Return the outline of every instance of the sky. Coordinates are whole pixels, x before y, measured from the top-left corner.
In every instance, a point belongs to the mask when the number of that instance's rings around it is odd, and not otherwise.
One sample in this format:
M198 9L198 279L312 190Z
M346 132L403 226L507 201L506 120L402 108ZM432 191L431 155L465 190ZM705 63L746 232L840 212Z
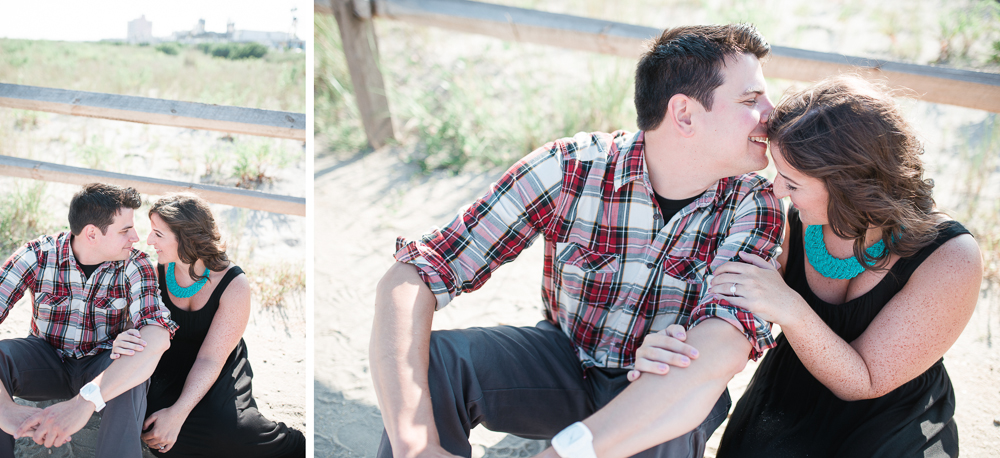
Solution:
M167 37L174 32L191 30L200 19L205 19L205 30L212 32L226 32L227 21L233 21L237 30L290 32L293 17L292 8L298 8L294 14L298 19L296 34L303 39L311 28L312 4L302 0L97 0L90 1L71 0L2 0L0 4L0 38L73 41L97 41L103 39L126 39L128 22L144 15L152 24L153 37Z

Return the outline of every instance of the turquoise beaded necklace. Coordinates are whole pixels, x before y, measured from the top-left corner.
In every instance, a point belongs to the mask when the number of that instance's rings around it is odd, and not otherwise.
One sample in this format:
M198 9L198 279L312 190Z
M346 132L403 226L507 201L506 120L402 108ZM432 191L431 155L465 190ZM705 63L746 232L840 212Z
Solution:
M174 271L175 263L172 262L167 265L166 281L169 292L178 298L187 298L197 294L207 281L210 270L206 268L203 278L188 287L181 287L177 284Z
M804 248L808 261L818 273L827 278L840 279L852 279L864 271L864 267L854 256L844 259L839 259L832 256L828 251L825 244L823 231L821 225L809 225L806 231ZM869 257L876 258L883 255L886 250L883 240L880 240L865 251Z

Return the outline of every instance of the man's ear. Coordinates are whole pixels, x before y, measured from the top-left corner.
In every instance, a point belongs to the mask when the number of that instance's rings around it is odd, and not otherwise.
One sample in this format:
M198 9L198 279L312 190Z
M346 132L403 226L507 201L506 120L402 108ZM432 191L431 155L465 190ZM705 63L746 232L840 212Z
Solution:
M683 94L676 94L669 99L665 117L663 121L669 123L669 127L674 130L683 137L688 138L694 136L694 118L697 112L702 108L700 103L693 99Z
M89 242L95 242L101 233L99 228L92 224L88 224L82 229L81 234L82 237Z

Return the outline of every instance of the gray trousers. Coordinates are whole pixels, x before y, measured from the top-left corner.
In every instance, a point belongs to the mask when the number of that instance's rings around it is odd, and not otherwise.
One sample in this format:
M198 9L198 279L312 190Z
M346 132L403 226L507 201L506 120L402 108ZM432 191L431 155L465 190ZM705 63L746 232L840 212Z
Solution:
M472 455L468 437L471 429L480 424L493 431L504 432L530 439L550 439L568 425L586 418L604 406L627 386L626 370L590 369L584 374L570 339L553 325L544 321L533 327L509 327L475 328L432 332L430 346L429 389L441 445L450 453L466 457ZM640 453L635 457L652 458L681 457L700 458L704 455L706 441L725 418L731 404L727 389L720 398L704 422L693 431ZM392 453L387 434L383 433L377 457L390 458Z
M76 359L72 358L61 359L57 352L43 339L33 336L0 340L0 378L9 395L16 396L33 401L71 398L79 393L80 388L105 370L112 362L108 353ZM102 411L95 456L101 458L107 457L140 458L142 454L140 437L146 406L147 381L110 400L105 399L106 407ZM0 458L13 458L14 439L11 435L0 430Z

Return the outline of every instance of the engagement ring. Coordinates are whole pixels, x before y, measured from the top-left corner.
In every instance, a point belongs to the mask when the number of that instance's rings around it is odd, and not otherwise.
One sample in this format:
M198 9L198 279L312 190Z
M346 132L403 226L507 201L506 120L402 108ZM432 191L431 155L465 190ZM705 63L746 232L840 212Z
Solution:
M736 290L737 284L735 283L733 283L730 289L730 293L735 296L736 294Z

